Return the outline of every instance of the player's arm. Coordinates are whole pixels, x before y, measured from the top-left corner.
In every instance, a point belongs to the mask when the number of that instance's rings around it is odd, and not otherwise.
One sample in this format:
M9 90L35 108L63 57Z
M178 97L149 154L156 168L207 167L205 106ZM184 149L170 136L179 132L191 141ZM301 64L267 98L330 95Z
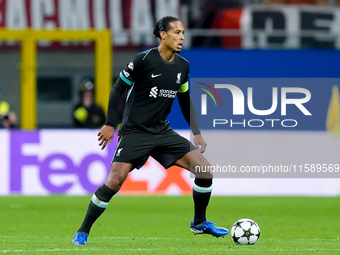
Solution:
M122 120L116 118L119 116L120 110L119 103L120 105L121 98L125 91L132 87L131 86L130 84L129 84L120 77L116 80L116 81L114 85L111 90L109 98L107 113L105 124L112 127L116 127L121 121Z
M123 79L119 77L112 88L110 93L106 121L104 125L101 129L98 134L98 140L102 150L106 147L107 143L109 143L110 144L114 135L114 127L115 127L120 123L117 123L117 117L119 114L119 107L120 99L124 92L124 91L130 87L130 85L126 83Z
M194 135L194 141L195 145L200 151L202 153L204 152L206 147L206 143L201 135L200 129L198 123L194 105L191 99L188 88L188 83L184 83L181 87L177 94L178 99L181 110L183 115L185 119L189 125Z

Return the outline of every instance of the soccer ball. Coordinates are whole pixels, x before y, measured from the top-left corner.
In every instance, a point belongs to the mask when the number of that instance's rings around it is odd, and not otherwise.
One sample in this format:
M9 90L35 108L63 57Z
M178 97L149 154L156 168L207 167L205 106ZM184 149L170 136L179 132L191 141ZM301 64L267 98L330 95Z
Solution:
M250 219L246 218L242 219L241 219L234 223L234 224L231 229L231 236L233 240L236 244L245 245L252 245L256 243L259 239L260 235L260 229L257 223L254 221Z

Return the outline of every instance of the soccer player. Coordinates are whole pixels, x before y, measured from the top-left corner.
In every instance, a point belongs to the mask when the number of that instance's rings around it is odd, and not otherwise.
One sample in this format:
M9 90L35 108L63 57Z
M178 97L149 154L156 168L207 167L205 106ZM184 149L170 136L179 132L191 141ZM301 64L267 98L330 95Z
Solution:
M225 228L217 227L212 223L206 220L206 209L210 199L212 188L212 173L205 171L195 171L195 166L209 167L210 165L201 153L205 152L206 144L200 133L194 108L188 90L189 64L187 60L178 55L183 46L184 34L185 30L182 23L176 17L166 16L158 21L153 32L160 40L159 46L138 54L121 72L110 93L106 123L98 133L99 146L103 149L111 142L114 135L114 127L118 124L113 121L117 112L120 97L124 91L128 91L121 127L118 133L119 139L113 158L110 171L105 182L93 195L84 220L73 239L73 244L80 245L87 244L87 240L91 227L96 220L104 211L112 197L119 191L129 172L135 168L142 168L150 155L166 168L175 165L187 169L195 174L193 189L194 213L194 218L191 224L191 231L196 234L210 234L217 237L228 235L229 231ZM189 124L194 135L195 146L185 138L173 131L166 119L176 95L177 95L183 115Z

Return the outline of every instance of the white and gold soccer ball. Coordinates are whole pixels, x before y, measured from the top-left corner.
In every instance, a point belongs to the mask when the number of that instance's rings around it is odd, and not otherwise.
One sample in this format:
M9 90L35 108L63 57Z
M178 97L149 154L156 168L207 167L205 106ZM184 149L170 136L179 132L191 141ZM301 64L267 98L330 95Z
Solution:
M233 240L236 244L245 245L252 245L256 243L259 239L260 235L260 229L258 225L255 221L252 220L247 218L244 218L239 220L234 223L231 229L231 236Z

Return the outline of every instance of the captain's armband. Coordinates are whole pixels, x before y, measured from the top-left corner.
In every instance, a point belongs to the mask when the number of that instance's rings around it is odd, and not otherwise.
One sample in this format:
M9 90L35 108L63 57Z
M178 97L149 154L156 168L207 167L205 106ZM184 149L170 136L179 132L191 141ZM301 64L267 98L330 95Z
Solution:
M186 83L182 84L178 91L179 93L183 93L187 91L188 91L189 87L189 85L187 81Z

